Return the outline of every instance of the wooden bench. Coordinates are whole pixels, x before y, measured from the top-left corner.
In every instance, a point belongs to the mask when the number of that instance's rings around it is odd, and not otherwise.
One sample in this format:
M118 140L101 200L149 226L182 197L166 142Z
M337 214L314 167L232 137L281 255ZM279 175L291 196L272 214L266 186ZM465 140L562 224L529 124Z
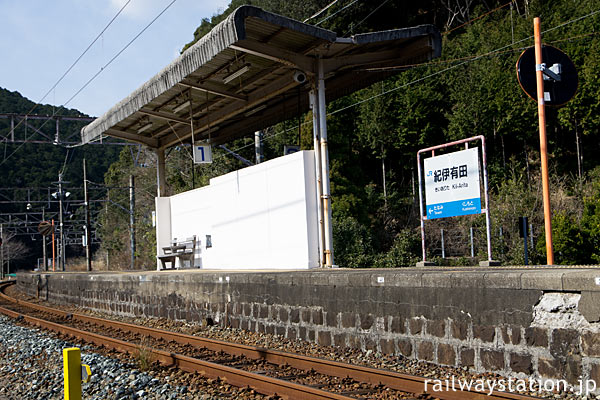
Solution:
M190 269L194 266L195 251L196 245L196 237L195 235L182 241L181 242L174 238L171 246L162 247L163 255L158 255L157 258L161 261L162 269L168 269L166 265L169 262L171 266L170 269L175 269L176 261L178 258L180 261L180 268L184 266L184 262L188 260Z

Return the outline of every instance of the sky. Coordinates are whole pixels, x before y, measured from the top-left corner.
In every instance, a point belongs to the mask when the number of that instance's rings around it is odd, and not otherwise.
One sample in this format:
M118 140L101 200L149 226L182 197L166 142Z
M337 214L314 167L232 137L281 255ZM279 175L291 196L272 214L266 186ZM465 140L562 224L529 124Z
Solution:
M99 34L128 0L0 0L0 87L17 92L35 102L39 101ZM174 4L143 33L135 42L107 67L78 95L65 106L92 116L99 116L139 87L177 57L184 45L193 39L193 33L203 18L209 18L227 8L230 0L176 0ZM93 76L173 0L131 0L124 10L63 80L41 103L59 106L64 104Z

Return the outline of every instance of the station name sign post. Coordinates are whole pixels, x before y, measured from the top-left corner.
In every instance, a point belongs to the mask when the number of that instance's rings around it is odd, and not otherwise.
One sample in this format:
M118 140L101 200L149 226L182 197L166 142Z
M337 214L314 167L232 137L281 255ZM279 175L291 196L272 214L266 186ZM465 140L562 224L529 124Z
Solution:
M481 206L479 176L479 165L478 148L472 148L439 156L424 159L426 212L427 219L431 219L481 213Z
M491 250L491 237L487 175L487 165L485 147L485 139L482 135L419 150L417 154L421 224L422 248L423 261L417 265L430 265L426 259L425 234L424 224L425 220L482 213L486 215L486 227L488 260L479 264L483 266L498 265L498 262L492 261ZM481 147L485 203L486 208L482 209L480 183L480 168L479 151ZM465 150L435 156L435 150L464 144ZM467 147L471 141L481 141L481 146L471 148ZM430 153L431 157L425 158L421 164L422 153ZM425 186L425 202L423 202L423 182Z

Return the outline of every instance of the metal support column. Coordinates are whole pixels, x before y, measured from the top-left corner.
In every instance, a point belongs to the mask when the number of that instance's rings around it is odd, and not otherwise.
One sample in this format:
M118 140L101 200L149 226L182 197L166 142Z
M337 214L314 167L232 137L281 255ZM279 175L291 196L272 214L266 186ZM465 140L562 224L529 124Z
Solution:
M135 180L133 175L130 175L129 185L130 203L130 211L129 209L130 217L130 236L131 258L130 269L135 269L135 253L136 249L135 234L135 199L134 184Z
M56 126L55 141L54 139L55 144L56 144L60 143L60 139L59 135L60 129L60 119L58 118L56 118L55 125Z
M164 149L156 149L157 159L157 197L164 197L166 193L165 165L165 153Z
M2 242L0 245L0 280L4 280L5 276L4 275L4 246L6 246L3 239L3 227L1 223L0 226L0 241Z
M264 161L263 148L263 132L261 131L256 131L255 134L255 164L258 164Z
M322 181L322 187L323 191L322 195L323 203L324 227L324 232L325 244L324 248L325 258L325 267L332 267L334 263L332 225L332 217L330 191L329 162L327 136L326 105L324 75L323 60L319 58L318 63L318 98L319 120L320 141L321 155Z
M474 232L473 227L470 227L470 242L471 258L474 258Z
M83 177L84 195L85 217L85 227L84 231L85 239L86 266L86 268L89 273L92 269L91 252L90 218L90 214L89 205L87 173L86 163L86 159L84 157L83 164Z
M53 218L51 222L52 230L52 271L55 272L56 270L56 253L55 226L54 220Z
M43 267L44 271L48 271L47 247L47 242L46 235L42 233L42 243ZM42 221L45 221L45 207L43 207L42 210Z
M65 253L65 247L63 223L63 199L64 195L62 185L62 174L59 174L59 180L58 184L59 190L58 189L59 205L59 242L60 240L59 249L59 269L64 272L65 270L65 264L66 260Z
M485 213L486 224L487 246L488 262L493 263L492 257L491 234L491 226L490 205L488 185L487 158L487 152L486 148L485 137L482 137L481 140L482 146L481 151L482 149L483 176L484 186L484 193L486 206Z
M445 251L444 234L444 229L440 229L441 241L441 246L442 258L445 259Z
M191 143L190 149L191 151L191 164L192 186L192 190L195 189L195 168L194 151L194 147L196 143L194 135L194 124L192 99L191 90L188 91L189 99L189 111L190 121Z
M426 257L425 232L424 221L426 217L424 213L423 200L423 195L421 165L420 152L417 152L417 161L418 177L419 197L420 219L421 242L422 252L422 263L424 264L427 262Z
M315 163L316 191L318 210L318 236L319 240L318 244L319 254L319 265L321 268L325 264L324 251L324 223L322 199L322 188L321 165L320 139L319 130L319 112L317 96L315 94L316 90L314 88L309 93L309 101L312 112L313 124L313 140Z

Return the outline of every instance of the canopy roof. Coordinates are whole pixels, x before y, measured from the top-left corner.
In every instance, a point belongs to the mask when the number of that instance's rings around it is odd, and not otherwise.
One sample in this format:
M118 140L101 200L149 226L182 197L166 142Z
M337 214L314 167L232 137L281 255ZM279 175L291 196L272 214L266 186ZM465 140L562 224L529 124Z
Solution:
M438 29L431 25L354 35L348 38L337 37L334 32L274 14L252 6L243 6L237 9L211 31L155 76L104 114L81 130L82 142L86 144L106 134L161 149L190 141L193 127L195 140L207 140L213 144L220 144L293 117L308 110L308 93L314 85L318 59L322 59L328 101L344 96L396 73L384 67L416 64L441 55L441 37ZM303 72L307 80L295 79L296 72Z

